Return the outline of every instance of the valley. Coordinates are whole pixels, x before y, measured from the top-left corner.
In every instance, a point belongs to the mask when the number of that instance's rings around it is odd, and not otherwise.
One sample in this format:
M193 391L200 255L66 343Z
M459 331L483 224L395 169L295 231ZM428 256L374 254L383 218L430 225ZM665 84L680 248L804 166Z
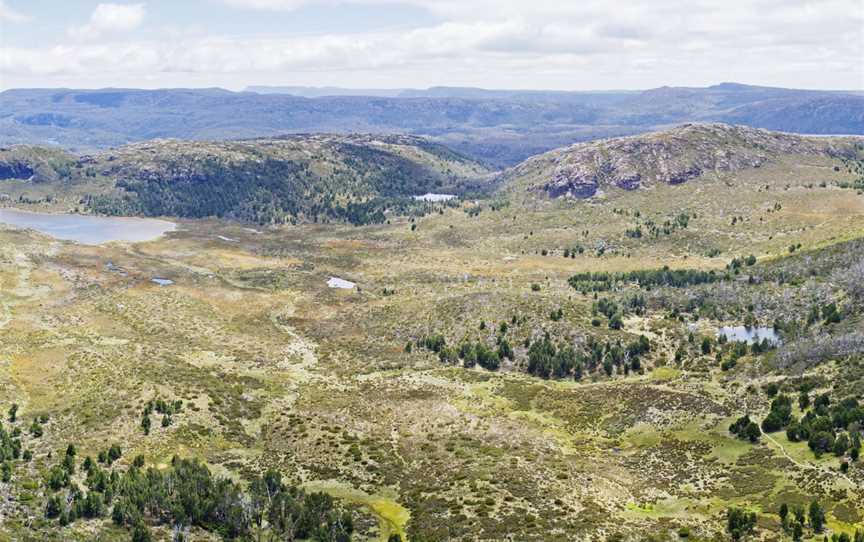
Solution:
M270 468L292 486L333 496L353 517L354 540L430 542L444 540L728 540L730 509L756 514L745 535L764 540L788 539L799 524L805 540L861 533L864 525L864 464L852 452L864 421L864 290L864 142L859 138L812 138L713 124L684 126L644 136L583 144L539 155L501 173L439 145L408 136L307 136L235 142L147 142L82 157L61 151L14 147L0 152L1 171L29 172L0 182L2 204L28 210L161 217L177 225L160 237L137 243L75 244L0 224L0 408L17 405L16 421L2 420L31 459L9 459L11 478L0 483L0 540L126 540L130 529L105 516L62 524L44 513L51 492L44 481L72 443L82 459L117 443L123 450L111 469L128 472L138 455L153 472L170 472L174 456L203 460L213 472L245 487ZM723 326L773 330L781 340L748 345L719 337ZM806 510L815 501L825 510L824 529L781 517L781 508ZM188 521L180 527L187 540L219 540L218 531ZM153 539L173 540L170 522L150 520ZM460 196L442 201L414 201L427 192ZM248 538L274 533L249 521ZM355 286L330 287L333 276ZM755 435L739 420L754 420ZM88 486L80 470L74 483ZM366 204L362 215L347 212Z

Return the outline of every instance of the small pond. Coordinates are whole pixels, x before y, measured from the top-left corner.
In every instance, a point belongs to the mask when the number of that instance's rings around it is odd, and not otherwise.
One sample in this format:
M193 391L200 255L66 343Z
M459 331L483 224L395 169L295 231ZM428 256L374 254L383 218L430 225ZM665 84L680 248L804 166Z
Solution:
M155 277L151 279L152 282L157 284L161 286L168 286L174 284L174 281L170 279Z
M455 195L450 194L446 194L426 193L428 194L413 196L414 199L420 201L425 201L434 202L445 201L458 197Z
M113 241L139 242L155 239L167 232L172 231L176 228L176 224L164 220L144 218L91 216L84 215L39 213L7 208L2 208L0 212L0 222L18 228L35 230L60 240L74 241L86 245L96 245Z
M327 281L327 285L331 288L344 289L352 289L357 285L353 282L349 281L336 277L332 277Z
M769 327L726 326L718 329L717 336L725 336L727 340L735 342L745 342L749 344L756 342L761 342L767 339L770 343L777 344L782 342L780 337L774 329Z

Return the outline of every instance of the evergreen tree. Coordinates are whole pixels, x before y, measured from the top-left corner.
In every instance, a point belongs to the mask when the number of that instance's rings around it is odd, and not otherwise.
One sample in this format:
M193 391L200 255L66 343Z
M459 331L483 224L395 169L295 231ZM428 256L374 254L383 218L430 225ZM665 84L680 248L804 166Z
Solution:
M801 522L795 521L793 528L793 540L797 542L802 540L803 534L803 527Z
M51 519L59 517L63 509L62 504L60 498L56 495L51 495L48 499L46 505L46 509L45 514L46 518Z
M810 504L809 511L809 518L811 527L815 533L821 533L823 529L825 521L825 512L822 506L815 500Z
M152 542L152 536L149 529L141 522L137 522L133 528L131 540L133 542Z
M740 540L755 529L756 523L756 514L736 507L730 507L727 511L727 530L730 534L733 540Z

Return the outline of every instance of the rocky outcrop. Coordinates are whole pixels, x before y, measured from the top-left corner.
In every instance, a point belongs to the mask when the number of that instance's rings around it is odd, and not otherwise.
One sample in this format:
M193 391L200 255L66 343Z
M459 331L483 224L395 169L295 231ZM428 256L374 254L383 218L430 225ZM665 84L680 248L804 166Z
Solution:
M758 168L784 154L804 154L830 156L853 156L856 151L851 139L810 138L744 127L716 124L688 124L666 131L646 135L613 139L575 145L538 156L515 168L507 175L519 177L522 171L540 172L541 178L531 186L533 190L542 190L550 197L589 198L604 188L617 187L628 191L657 184L681 184L707 173L716 172L731 172L751 168Z
M23 180L30 179L34 174L34 169L26 163L19 161L0 161L0 180L16 179Z
M67 178L75 165L75 157L59 149L52 147L39 147L24 145L17 145L9 147L0 147L0 180L22 180L37 183L57 181Z

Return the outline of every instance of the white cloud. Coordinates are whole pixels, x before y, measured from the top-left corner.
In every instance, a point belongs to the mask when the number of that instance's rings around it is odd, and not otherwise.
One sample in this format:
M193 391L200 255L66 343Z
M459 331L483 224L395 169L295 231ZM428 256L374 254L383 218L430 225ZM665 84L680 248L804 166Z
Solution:
M0 68L14 72L21 71L44 74L85 73L91 69L109 73L131 70L183 73L236 73L345 70L383 70L441 62L456 65L464 63L487 62L521 56L531 59L555 54L572 55L599 54L612 47L626 47L625 43L613 38L595 35L591 29L569 28L558 25L535 26L522 21L445 23L435 26L408 30L359 34L326 34L279 39L273 38L248 39L216 37L159 42L134 42L122 44L73 44L55 47L49 50L19 49L0 55Z
M25 22L31 19L30 17L7 6L4 0L0 0L0 21L3 21L15 23Z
M71 36L77 39L86 40L96 39L107 33L124 32L132 30L141 25L145 16L145 4L125 4L99 3L93 12L87 24L70 28L69 32Z
M224 0L227 4L232 5L237 7L264 10L280 11L284 10L288 11L300 8L304 5L311 3L310 0Z
M254 83L420 86L443 84L520 88L645 88L667 84L703 85L731 79L747 83L822 88L864 88L862 30L864 7L858 0L748 0L762 15L756 19L740 0L692 0L684 10L678 0L620 3L611 10L605 0L562 1L516 0L222 0L238 6L259 9L292 9L312 3L410 4L433 11L442 23L378 31L290 35L201 36L161 31L150 41L128 41L108 46L100 42L72 42L52 47L0 49L0 69L14 81L51 80L55 86L83 80L101 81L96 86L161 81L172 84L221 84L235 89ZM144 5L99 4L81 37L130 30L142 24ZM206 13L198 22L206 29Z

